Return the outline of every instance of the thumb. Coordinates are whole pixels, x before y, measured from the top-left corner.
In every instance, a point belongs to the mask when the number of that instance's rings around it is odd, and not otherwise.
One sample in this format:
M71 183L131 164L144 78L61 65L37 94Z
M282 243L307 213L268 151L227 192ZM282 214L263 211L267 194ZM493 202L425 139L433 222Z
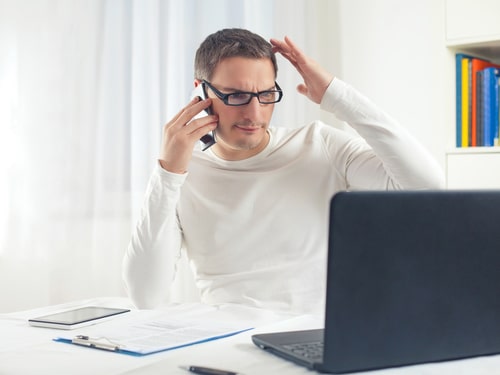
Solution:
M306 96L307 96L308 92L307 86L304 84L299 84L297 87L297 91L302 94Z

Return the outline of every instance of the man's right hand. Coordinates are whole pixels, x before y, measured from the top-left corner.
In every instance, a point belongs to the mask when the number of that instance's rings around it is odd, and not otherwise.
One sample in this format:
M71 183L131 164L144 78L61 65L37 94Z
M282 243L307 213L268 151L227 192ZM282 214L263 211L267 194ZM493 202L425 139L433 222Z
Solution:
M203 110L211 105L211 99L200 100L197 96L171 120L164 127L159 161L162 168L170 172L175 173L182 174L187 172L189 163L191 159L193 150L196 143L200 138L216 128L218 123L218 115L211 115L193 120L193 117Z

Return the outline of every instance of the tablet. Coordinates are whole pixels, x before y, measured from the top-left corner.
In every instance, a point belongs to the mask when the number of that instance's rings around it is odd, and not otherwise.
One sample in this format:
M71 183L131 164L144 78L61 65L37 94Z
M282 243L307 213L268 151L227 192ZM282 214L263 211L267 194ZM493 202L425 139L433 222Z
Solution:
M116 315L125 313L131 311L128 309L91 306L87 306L62 312L51 314L30 319L28 321L31 326L61 329L69 330L85 326L96 324L109 319Z

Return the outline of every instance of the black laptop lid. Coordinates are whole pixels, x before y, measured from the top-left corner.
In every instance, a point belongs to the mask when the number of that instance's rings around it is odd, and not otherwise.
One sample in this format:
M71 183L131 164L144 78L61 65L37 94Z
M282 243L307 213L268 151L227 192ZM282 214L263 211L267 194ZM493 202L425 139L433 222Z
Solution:
M407 192L361 192L339 193L331 200L331 211L325 339L324 370L334 372L355 371L446 360L500 353L500 191L433 191Z

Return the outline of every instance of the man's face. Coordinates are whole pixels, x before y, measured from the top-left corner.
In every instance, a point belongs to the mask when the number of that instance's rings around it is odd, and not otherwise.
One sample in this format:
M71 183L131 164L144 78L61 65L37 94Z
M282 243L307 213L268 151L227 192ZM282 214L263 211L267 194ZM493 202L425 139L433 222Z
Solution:
M261 104L255 96L249 103L241 106L228 106L212 92L210 88L206 87L207 94L212 100L212 111L219 116L219 124L216 130L217 143L213 146L213 150L218 156L228 160L241 160L252 156L263 150L269 141L267 130L274 108L274 104ZM241 91L254 93L275 89L275 76L272 62L268 59L253 59L238 57L223 59L217 66L210 82L213 87L225 94Z

